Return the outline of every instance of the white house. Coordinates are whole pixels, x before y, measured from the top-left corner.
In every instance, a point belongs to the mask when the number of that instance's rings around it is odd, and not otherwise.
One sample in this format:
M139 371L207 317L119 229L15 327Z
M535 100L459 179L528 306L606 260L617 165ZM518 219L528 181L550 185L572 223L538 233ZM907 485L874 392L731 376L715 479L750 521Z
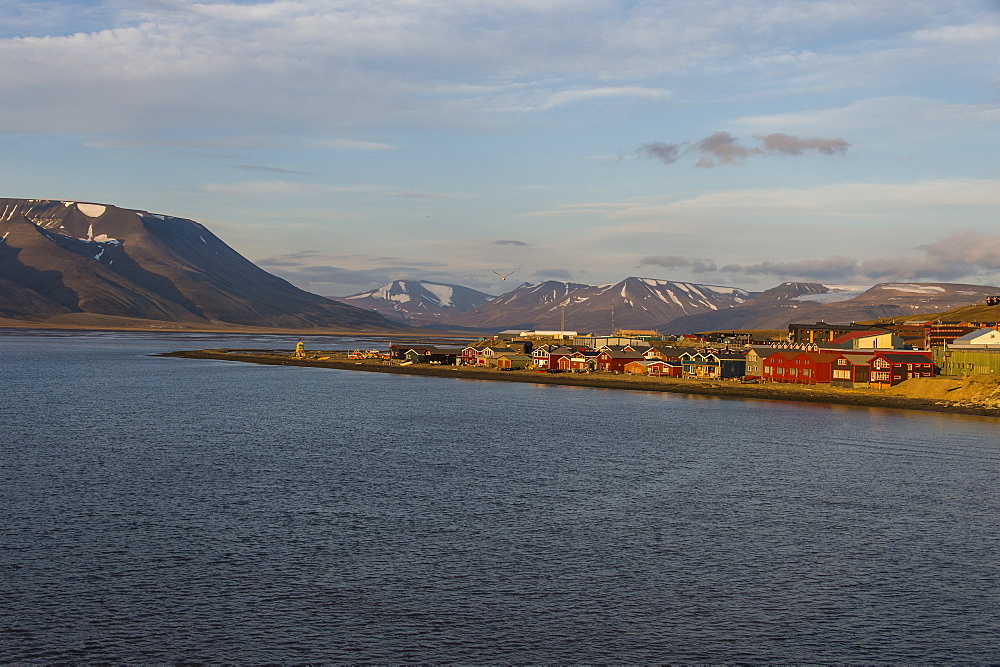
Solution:
M983 328L970 333L955 339L952 343L947 346L950 349L1000 349L1000 332L995 328Z

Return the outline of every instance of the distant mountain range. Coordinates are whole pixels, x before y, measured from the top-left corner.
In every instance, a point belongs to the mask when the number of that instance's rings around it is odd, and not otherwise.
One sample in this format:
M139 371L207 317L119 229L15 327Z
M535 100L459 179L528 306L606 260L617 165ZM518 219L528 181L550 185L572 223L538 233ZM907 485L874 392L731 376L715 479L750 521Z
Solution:
M467 312L480 306L495 297L467 287L421 280L396 280L380 288L345 297L329 297L344 303L374 311L390 319L420 326L431 326L442 323L457 314Z
M872 286L787 282L762 292L753 293L737 288L631 277L614 284L598 286L556 281L522 285L496 298L471 290L475 296L460 303L453 296L469 288L401 279L381 288L339 299L347 303L362 304L386 315L414 323L496 331L506 329L562 329L608 333L615 329L651 329L672 333L690 333L712 330L753 329L785 329L790 323L819 321L844 322L872 320L882 317L933 313L982 302L986 296L1000 294L1000 287L939 283L888 283Z
M446 323L471 327L553 329L608 332L614 329L653 329L681 315L731 308L746 302L750 297L749 293L738 288L714 286L631 277L617 283L597 286L555 281L548 281L535 285L524 285L465 313L451 316Z
M384 315L410 323L492 330L512 328L539 329L558 329L564 325L568 329L583 331L608 331L612 328L653 328L682 315L731 308L747 302L752 295L738 288L713 286L631 277L617 283L599 286L548 280L539 284L526 283L509 292L495 297L460 286L411 280L399 280L377 289L345 297L334 297L345 303L365 306Z
M887 317L932 314L983 302L987 296L1000 294L1000 287L944 283L882 283L860 292L849 289L837 291L821 285L828 291L788 298L766 298L773 290L764 293L745 305L728 310L684 316L667 323L667 330L673 333L693 333L701 331L743 329L785 329L791 322L806 323L821 321L844 323L867 321ZM830 300L840 296L849 296L845 299Z
M180 326L189 328L226 326L363 331L394 331L401 327L370 310L345 305L304 291L254 265L198 223L190 220L107 205L67 201L11 199L0 198L0 319L47 324L107 326Z

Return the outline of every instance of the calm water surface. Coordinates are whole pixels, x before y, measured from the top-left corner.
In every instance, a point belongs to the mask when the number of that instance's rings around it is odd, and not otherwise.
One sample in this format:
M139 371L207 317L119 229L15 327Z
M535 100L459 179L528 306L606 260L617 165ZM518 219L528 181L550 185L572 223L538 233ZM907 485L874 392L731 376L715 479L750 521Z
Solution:
M1000 658L1000 441L996 419L758 401L745 401L150 357L156 351L226 346L291 348L295 340L270 337L36 333L0 331L0 661L7 662L605 662L997 662ZM365 342L327 338L309 347L371 347Z

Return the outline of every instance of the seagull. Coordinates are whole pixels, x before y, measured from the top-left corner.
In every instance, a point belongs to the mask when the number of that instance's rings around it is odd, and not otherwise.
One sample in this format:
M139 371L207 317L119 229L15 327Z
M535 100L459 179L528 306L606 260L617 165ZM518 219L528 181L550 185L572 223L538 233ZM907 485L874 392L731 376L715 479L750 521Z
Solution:
M511 275L516 271L511 271L511 272L505 275L503 275L499 273L494 270L493 273L494 273L503 280L505 280Z

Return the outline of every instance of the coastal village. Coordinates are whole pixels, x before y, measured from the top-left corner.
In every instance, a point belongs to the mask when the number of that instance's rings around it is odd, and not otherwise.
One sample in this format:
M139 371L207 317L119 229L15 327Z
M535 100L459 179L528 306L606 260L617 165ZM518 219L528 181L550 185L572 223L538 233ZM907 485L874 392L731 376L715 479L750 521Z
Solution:
M530 370L542 373L597 373L757 383L780 383L855 388L888 389L910 379L943 376L1000 375L1000 323L910 321L881 327L857 324L790 324L785 338L756 337L753 332L715 332L696 335L667 336L654 331L622 330L607 336L584 335L571 331L534 331L512 330L459 347L414 343L394 343L385 351L353 351L348 358L380 358L384 363L405 366L420 364L481 367L503 371Z
M1000 322L956 322L907 320L898 322L835 324L821 322L789 325L786 330L704 332L700 334L666 335L654 331L620 330L609 336L584 335L575 331L510 330L456 346L448 336L422 342L393 342L385 349L326 350L308 349L301 339L294 350L224 349L163 353L168 356L430 376L667 392L695 395L801 401L817 403L953 412L992 417L1000 416ZM1000 305L1000 297L990 297L986 306Z

